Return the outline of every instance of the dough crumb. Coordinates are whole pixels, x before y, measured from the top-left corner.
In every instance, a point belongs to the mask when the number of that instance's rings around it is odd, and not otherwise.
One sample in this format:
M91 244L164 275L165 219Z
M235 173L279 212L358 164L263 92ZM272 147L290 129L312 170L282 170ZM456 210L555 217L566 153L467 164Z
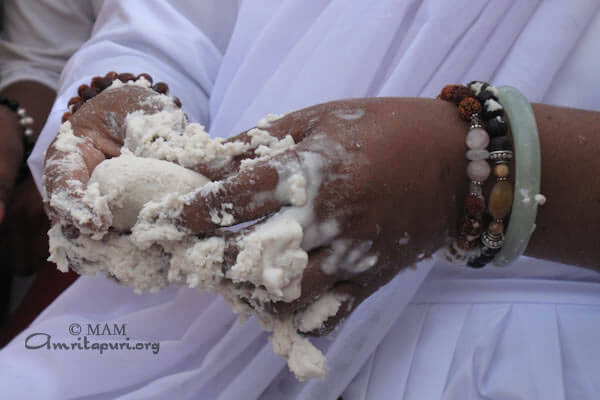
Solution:
M538 205L543 205L545 204L547 199L546 198L544 195L540 194L536 194L534 197L534 199Z

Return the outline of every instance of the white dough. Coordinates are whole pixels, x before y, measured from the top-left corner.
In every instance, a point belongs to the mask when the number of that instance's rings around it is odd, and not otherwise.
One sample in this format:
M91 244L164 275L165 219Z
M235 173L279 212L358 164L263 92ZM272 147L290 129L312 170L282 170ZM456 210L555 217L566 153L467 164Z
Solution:
M113 215L112 225L119 230L128 230L135 225L139 212L147 202L159 200L167 194L183 194L203 186L210 181L205 176L170 162L155 159L136 157L125 150L121 156L109 159L102 162L96 167L89 181L89 186L98 183L100 194L108 197L109 206Z
M108 222L123 233L108 231L66 239L60 225L54 225L49 234L51 260L64 272L71 268L82 274L103 273L138 292L155 292L170 285L180 285L220 293L242 319L254 314L265 329L273 332L272 340L274 351L287 359L290 370L301 380L326 376L328 366L322 353L297 331L320 329L330 316L335 315L346 298L326 293L313 304L284 319L273 316L264 304L281 301L291 302L302 296L301 279L308 262L308 251L331 241L339 232L339 225L334 218L316 222L313 205L324 177L321 171L332 159L348 157L343 148L322 137L315 141L315 149L304 150L297 160L286 162L271 159L296 145L292 137L275 138L266 130L277 117L269 117L248 133L252 143L211 138L201 125L189 123L181 110L171 105L169 96L157 95L146 100L165 103L165 110L148 116L140 111L129 114L126 120L126 141L121 156L103 161L95 169L86 187L77 182L73 183L74 190L51 193L51 205L75 216L77 222ZM219 194L223 182L213 182L186 167L201 163L217 168L251 148L256 158L243 160L239 169L251 170L259 162L267 161L279 174L279 183L275 191L258 194L254 200L259 202L274 197L289 205L237 238L239 250L235 261L228 270L224 268L226 241L220 237L199 238L176 223L184 204L200 194ZM50 160L69 170L77 161L77 146L83 139L74 136L68 121L61 128L59 147L75 155L73 159ZM225 226L234 224L234 203L225 202L209 212L213 223ZM361 271L373 265L378 256L366 254L367 249L348 253L349 260ZM331 149L326 159L319 154L323 148Z

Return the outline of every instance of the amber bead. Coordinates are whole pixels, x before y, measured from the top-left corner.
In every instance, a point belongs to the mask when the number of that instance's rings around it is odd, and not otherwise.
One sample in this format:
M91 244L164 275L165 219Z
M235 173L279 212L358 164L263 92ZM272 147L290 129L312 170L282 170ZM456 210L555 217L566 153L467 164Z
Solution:
M511 210L513 198L513 191L511 183L507 181L499 181L493 187L489 199L488 209L490 214L496 219L504 218Z
M460 101L458 108L461 118L467 121L471 120L472 115L481 113L482 108L481 104L473 97L467 97Z
M80 102L83 101L80 96L74 96L76 97L72 97L68 102L68 106L70 106L72 105Z
M67 121L72 115L72 113L70 112L65 112L62 117L61 122L63 123Z
M83 93L89 89L91 87L87 86L89 85L83 84L79 86L77 92L79 96L79 97L84 98Z
M470 195L465 198L464 204L464 208L467 215L473 217L478 217L482 214L485 209L485 200L483 196L478 196Z
M169 88L167 84L163 82L159 82L152 86L152 89L159 93L163 94L167 94L169 90Z
M134 75L130 73L121 73L118 75L118 79L124 83L130 81L135 81L136 79L135 75Z
M78 90L78 94L84 101L93 98L98 92L98 90L87 85L81 85Z
M504 231L504 224L502 221L498 220L499 221L492 221L488 226L488 232L495 235L499 235L503 233Z
M111 82L118 78L118 73L114 71L109 71L104 77L108 79L112 81Z
M96 76L92 77L91 81L90 86L95 87L94 84L94 82L98 81L98 80L103 78L100 76Z
M495 166L494 167L493 171L495 176L499 178L505 178L509 176L510 170L509 166L505 164L499 164Z
M106 77L96 77L92 79L91 86L99 91L102 91L111 85L113 80L110 79Z
M137 79L144 78L152 85L153 81L153 78L147 73L142 73L137 76Z

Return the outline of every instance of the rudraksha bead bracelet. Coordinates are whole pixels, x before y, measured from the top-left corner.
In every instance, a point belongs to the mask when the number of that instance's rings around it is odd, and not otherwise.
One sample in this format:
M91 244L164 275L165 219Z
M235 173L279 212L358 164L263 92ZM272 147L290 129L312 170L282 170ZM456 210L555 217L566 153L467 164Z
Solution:
M169 94L169 88L167 84L163 82L153 83L153 79L149 74L145 73L138 74L137 76L131 73L119 73L113 71L106 73L104 77L99 76L93 77L89 85L84 84L79 87L77 93L78 95L71 98L68 103L69 111L65 112L62 117L62 122L69 120L72 115L87 101L111 86L116 79L125 83L143 78L149 83L151 88L156 92L160 94ZM181 108L181 102L178 97L173 97L175 104Z
M468 160L467 175L470 181L468 193L464 201L465 216L460 220L458 237L447 247L446 260L478 268L482 267L491 261L503 245L503 237L505 224L504 219L510 212L512 201L512 186L508 181L510 170L508 163L512 158L511 144L506 135L508 128L504 118L503 106L499 103L496 89L484 82L474 81L467 86L461 85L448 85L442 91L438 98L457 104L460 117L471 123L466 138L467 150L465 155ZM489 197L489 202L486 208L486 200L483 191L483 185L493 171L496 180ZM495 164L492 171L488 159Z

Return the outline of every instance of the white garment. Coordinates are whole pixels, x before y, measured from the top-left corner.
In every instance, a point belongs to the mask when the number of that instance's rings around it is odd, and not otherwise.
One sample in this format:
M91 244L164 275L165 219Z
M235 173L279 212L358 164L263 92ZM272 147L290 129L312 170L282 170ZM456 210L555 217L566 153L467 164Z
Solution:
M4 7L0 45L0 89L18 81L28 80L41 83L52 89L56 89L59 75L68 59L90 36L96 13L103 3L99 0L45 0L27 1L5 0L0 3Z
M595 399L600 391L600 349L596 341L600 326L600 275L590 271L524 257L507 269L468 270L429 260L420 263L416 271L406 270L362 304L332 336L314 341L326 352L331 371L326 380L298 383L286 369L253 319L239 326L229 308L220 298L188 289L168 289L157 295L138 295L101 277L83 277L60 296L26 331L0 352L0 383L10 398L24 398L219 399L336 399L342 392L345 399ZM600 4L594 0L563 1L501 0L487 1L371 0L256 0L220 7L221 15L238 15L225 53L217 44L225 36L205 34L196 22L201 12L191 5L182 13L183 3L147 3L106 1L97 19L93 39L76 54L63 73L58 99L30 162L39 180L44 150L56 132L67 101L79 84L106 70L149 72L158 80L165 80L182 100L190 118L207 123L213 136L229 136L248 128L269 112L280 113L332 99L363 96L435 96L445 84L477 79L519 87L531 100L600 110L600 59L595 38L600 34ZM24 350L24 339L33 332L47 332L56 341L72 341L69 324L126 322L131 341L160 340L160 352L114 352Z

